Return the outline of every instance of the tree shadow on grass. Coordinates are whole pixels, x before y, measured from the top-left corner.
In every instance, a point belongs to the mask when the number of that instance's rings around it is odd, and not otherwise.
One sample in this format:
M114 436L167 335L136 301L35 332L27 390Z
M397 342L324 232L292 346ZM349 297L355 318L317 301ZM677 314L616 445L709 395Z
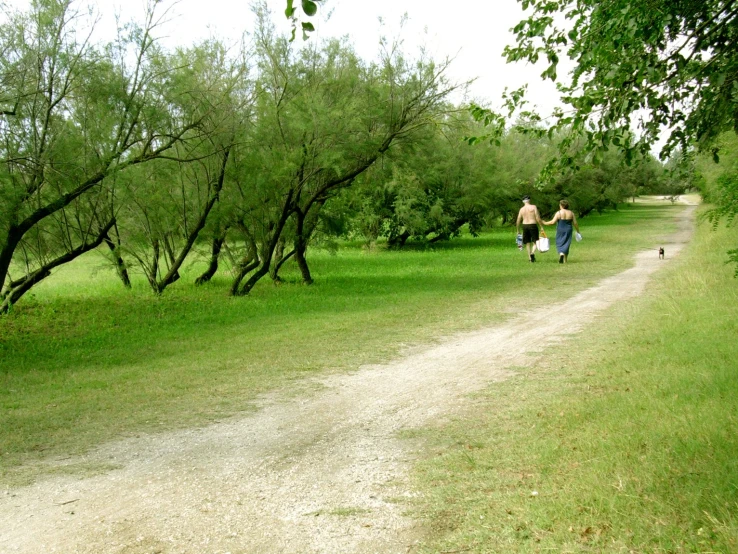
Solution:
M97 295L70 297L55 295L47 300L30 298L17 306L14 313L0 320L0 373L56 370L92 364L123 364L180 355L183 342L199 345L206 351L233 334L255 333L259 340L268 340L268 330L279 334L281 327L311 325L321 319L329 329L332 318L346 318L353 313L357 319L390 307L421 305L431 302L466 302L513 290L531 274L537 277L525 286L545 288L557 269L553 264L526 264L514 245L510 229L498 229L476 238L468 237L436 244L431 249L416 247L398 251L385 250L366 255L359 247L347 248L344 256L317 255L309 259L317 282L310 287L299 284L299 275L287 266L284 274L289 282L276 286L266 278L246 298L231 298L226 295L231 280L227 274L219 274L206 286L194 288L188 276L158 298L144 290L133 292L111 289ZM640 223L652 216L656 222L666 207L638 205L613 213L589 216L582 223L582 228L604 233L611 227Z

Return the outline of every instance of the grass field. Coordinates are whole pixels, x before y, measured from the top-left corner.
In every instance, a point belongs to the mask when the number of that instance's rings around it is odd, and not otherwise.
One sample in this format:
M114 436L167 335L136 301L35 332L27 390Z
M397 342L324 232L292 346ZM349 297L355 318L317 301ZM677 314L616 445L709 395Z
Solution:
M421 552L538 552L721 553L738 552L738 328L738 282L733 276L734 266L726 266L726 250L735 246L734 231L701 225L693 244L649 286L648 295L614 307L602 323L586 334L544 353L544 362L475 397L465 418L424 433L431 454L417 469L417 484L426 494L417 509L427 520L432 533Z
M191 286L198 268L193 266L161 297L153 297L139 277L132 291L125 291L99 255L93 253L62 269L22 300L8 316L0 318L0 485L26 483L44 472L43 460L74 455L113 438L207 423L250 410L258 394L280 387L300 388L300 377L321 371L344 371L391 357L406 345L432 342L445 334L502 320L529 301L541 303L558 301L631 264L632 253L670 229L670 220L680 206L634 205L609 214L589 216L581 222L584 241L573 246L569 264L560 267L554 254L539 255L539 262L531 265L514 246L514 231L507 229L488 233L478 238L467 237L430 249L409 249L402 253L347 244L334 256L317 250L309 253L316 284L310 287L297 284L296 273L284 272L288 282L278 286L264 280L247 298L229 298L227 274L202 288Z

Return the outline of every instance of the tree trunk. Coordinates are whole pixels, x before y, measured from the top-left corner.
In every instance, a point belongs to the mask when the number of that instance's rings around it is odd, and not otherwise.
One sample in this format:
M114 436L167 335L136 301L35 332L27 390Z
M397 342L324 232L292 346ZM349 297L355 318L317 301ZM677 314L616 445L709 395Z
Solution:
M578 217L581 218L585 217L588 215L593 211L594 211L594 207L590 207L584 210L580 211L579 210Z
M311 276L310 270L306 260L305 253L305 247L303 246L295 249L295 259L302 276L303 281L306 285L310 285L314 282Z
M158 287L159 260L160 256L159 240L155 238L152 242L152 259L149 271L147 273L147 278L154 292L157 294L161 292Z
M282 212L280 217L273 229L271 239L263 251L263 257L260 261L260 265L257 270L241 288L236 281L231 289L232 294L240 296L248 295L259 280L267 274L268 274L273 254L289 216L294 208L293 204L294 190L290 189L282 207Z
M391 248L400 248L405 245L406 241L410 238L410 233L406 230L401 233L402 234L391 236L388 240L388 246Z
M229 292L231 296L237 296L240 284L247 274L259 266L258 253L258 248L254 240L243 223L240 223L239 226L245 235L247 244L247 251L243 258L236 266L236 273Z
M166 256L165 260L166 260L170 269L164 279L157 286L159 294L168 286L168 285L177 281L180 277L178 270L179 265L177 264L173 246L173 240L170 235L164 235L163 240L164 249Z
M246 256L239 265L238 273L237 273L231 286L230 293L231 296L237 296L241 295L239 289L240 284L247 274L259 266L258 258L253 258Z
M27 276L25 278L10 284L7 291L4 293L0 307L0 314L7 313L11 306L16 303L22 296L36 284L51 275L51 271L44 268L40 268Z
M7 233L6 239L2 249L0 252L0 291L2 291L6 280L8 276L8 272L13 255L23 235L11 226Z
M60 256L19 280L10 283L7 290L3 294L0 306L0 314L5 313L29 290L36 284L51 275L51 270L59 266L69 262L81 255L96 248L102 244L110 229L115 223L114 218L101 230L92 242L86 242L74 249Z
M219 198L219 194L222 189L224 182L226 169L230 153L230 147L224 151L219 175L213 190L195 226L188 236L185 244L179 253L175 258L173 250L167 243L168 253L172 261L170 268L166 275L157 283L158 292L161 293L170 284L178 280L180 276L178 272L192 248L200 232L204 227L208 217L213 207Z
M456 234L462 226L466 224L469 220L467 217L457 219L450 225L448 230L444 232L439 233L431 239L427 240L430 245L443 240L448 240Z
M307 263L305 255L308 241L306 236L305 221L305 214L300 210L295 210L296 224L296 232L294 244L295 259L302 276L303 281L306 285L310 285L314 282L311 275L309 267Z
M209 265L206 271L196 279L195 284L198 286L210 281L217 271L219 266L219 258L225 239L226 233L228 228L226 227L219 235L213 238Z
M120 254L119 246L115 244L107 233L103 238L103 239L110 250L117 273L125 288L130 289L132 288L132 286L126 265Z
M277 244L275 251L273 262L271 265L269 272L271 279L275 282L280 282L282 281L278 274L279 270L284 262L285 260L284 251L285 243L284 239L280 239ZM290 253L291 255L294 251Z
M312 236L318 225L320 212L327 200L326 196L318 197L314 196L307 204L303 211L296 209L295 214L297 221L296 228L295 249L294 247L295 258L303 278L303 282L308 285L313 284L313 280L310 271L306 258L306 252Z
M240 296L245 296L249 294L249 293L258 282L262 278L268 273L269 269L269 265L263 261L259 267L259 262L255 262L254 268L258 267L258 269L248 280L243 286L236 291L235 295Z
M279 261L275 264L273 264L272 270L274 274L272 278L276 281L282 281L278 274L283 264L296 254L294 249L287 254L282 256Z

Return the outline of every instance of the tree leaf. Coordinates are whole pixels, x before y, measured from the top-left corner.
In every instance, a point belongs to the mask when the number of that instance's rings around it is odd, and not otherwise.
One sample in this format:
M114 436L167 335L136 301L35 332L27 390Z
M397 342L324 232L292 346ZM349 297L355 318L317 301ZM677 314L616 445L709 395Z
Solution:
M302 8L306 15L310 16L314 16L317 12L317 4L310 0L302 0Z

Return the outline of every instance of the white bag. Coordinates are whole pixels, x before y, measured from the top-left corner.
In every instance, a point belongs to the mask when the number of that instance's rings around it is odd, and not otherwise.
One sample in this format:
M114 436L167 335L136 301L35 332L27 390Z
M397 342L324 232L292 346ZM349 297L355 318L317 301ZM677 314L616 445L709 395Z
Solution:
M575 238L577 242L581 242L582 238L582 236L581 234L577 232L575 235Z
M539 252L545 252L549 251L549 240L544 232L542 232L540 238L536 241L536 245Z

